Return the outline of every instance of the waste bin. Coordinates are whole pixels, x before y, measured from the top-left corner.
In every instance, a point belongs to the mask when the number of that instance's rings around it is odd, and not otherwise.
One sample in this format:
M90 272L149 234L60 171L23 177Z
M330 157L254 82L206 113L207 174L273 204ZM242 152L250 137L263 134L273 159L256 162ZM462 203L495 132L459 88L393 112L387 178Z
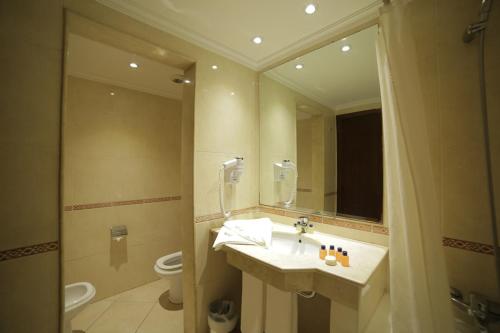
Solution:
M232 331L235 327L238 321L239 316L236 312L235 305L233 301L227 300L217 300L210 303L209 308L208 319L208 323L211 333L228 333Z

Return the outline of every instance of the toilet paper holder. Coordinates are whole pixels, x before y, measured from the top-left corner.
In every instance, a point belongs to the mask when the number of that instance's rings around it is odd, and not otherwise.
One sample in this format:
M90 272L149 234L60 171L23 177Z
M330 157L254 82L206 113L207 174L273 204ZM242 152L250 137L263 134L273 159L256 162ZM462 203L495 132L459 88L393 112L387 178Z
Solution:
M112 226L110 230L111 232L111 239L117 241L119 241L128 235L128 231L126 225L119 225L115 226Z

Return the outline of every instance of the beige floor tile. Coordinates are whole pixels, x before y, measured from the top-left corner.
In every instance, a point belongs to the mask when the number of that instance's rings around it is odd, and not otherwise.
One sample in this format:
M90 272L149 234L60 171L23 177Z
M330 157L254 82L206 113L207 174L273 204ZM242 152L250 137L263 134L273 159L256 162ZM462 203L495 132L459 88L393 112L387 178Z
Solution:
M169 285L167 279L162 279L136 288L135 288L119 294L119 297L115 300L118 302L158 302L160 295L169 289Z
M164 308L157 302L152 310L148 315L137 331L137 333L183 333L183 310L174 311L170 311Z
M72 320L72 330L80 330L85 331L112 305L112 301L106 300L102 300L89 305L80 313Z
M119 293L117 294L103 299L103 301L108 301L113 302L117 300L117 299L121 297L122 293Z
M139 302L114 302L102 316L88 329L87 333L134 333L143 321L152 308L155 303Z

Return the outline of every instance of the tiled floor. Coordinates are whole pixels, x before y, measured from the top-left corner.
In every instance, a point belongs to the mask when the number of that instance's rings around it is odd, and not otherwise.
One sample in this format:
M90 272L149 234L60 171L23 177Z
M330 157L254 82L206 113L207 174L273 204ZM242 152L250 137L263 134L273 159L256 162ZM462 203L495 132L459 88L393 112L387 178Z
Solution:
M162 279L145 285L93 303L88 306L72 320L73 333L161 333L183 333L183 313L182 306L174 305L168 301L168 292L169 286L167 280Z

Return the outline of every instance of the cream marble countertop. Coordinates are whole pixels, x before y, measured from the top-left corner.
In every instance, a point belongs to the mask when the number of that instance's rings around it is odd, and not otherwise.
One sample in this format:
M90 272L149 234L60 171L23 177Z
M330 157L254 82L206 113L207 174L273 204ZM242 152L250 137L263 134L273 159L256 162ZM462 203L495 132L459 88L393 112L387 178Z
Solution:
M318 250L315 255L309 254L287 254L279 253L261 246L251 245L243 245L227 244L223 246L222 250L230 250L252 258L279 271L286 272L310 272L312 271L334 276L354 283L361 286L366 285L370 277L375 270L382 262L388 253L388 248L383 246L366 243L336 236L337 235L322 233L314 231L313 233L302 234L302 238L311 240L317 244ZM342 247L343 250L348 251L350 266L346 268L339 263L334 266L326 265L325 261L319 258L319 250L321 244L326 245L327 249L331 244L336 247ZM287 225L273 222L273 233L299 234L294 227ZM221 228L214 228L212 232L217 233Z

